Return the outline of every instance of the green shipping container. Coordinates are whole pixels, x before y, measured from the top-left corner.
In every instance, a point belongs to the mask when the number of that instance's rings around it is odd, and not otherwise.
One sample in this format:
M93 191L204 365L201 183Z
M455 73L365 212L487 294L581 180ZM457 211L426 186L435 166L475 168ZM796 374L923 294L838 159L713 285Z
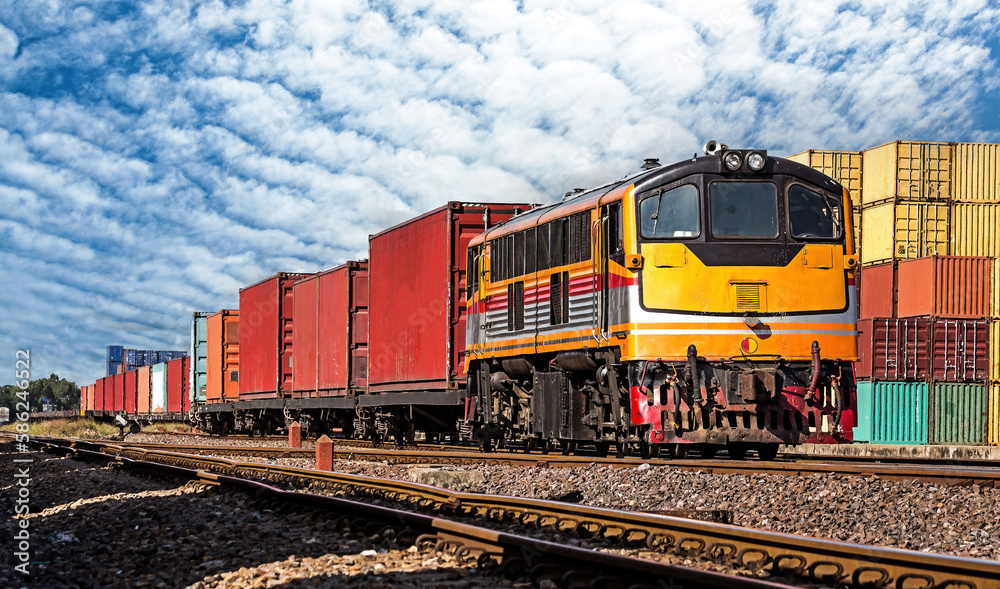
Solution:
M872 387L872 402L869 417L871 424L871 442L877 444L928 444L928 409L929 385L925 382L898 382L884 381L873 383L865 383ZM865 410L859 403L859 413ZM866 418L859 415L859 422Z
M966 445L981 445L985 443L987 425L988 391L984 384L934 383L931 390L931 396L929 420L930 428L930 443L935 444Z
M854 428L853 437L854 442L872 442L872 421L874 389L875 383L868 381L858 381L856 395L857 403L857 424Z

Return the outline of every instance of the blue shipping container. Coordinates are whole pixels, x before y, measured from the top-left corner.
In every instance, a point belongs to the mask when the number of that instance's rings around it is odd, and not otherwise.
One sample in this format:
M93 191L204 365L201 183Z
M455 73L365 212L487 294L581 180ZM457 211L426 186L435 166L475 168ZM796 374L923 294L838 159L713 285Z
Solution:
M107 345L107 353L106 360L109 362L121 362L124 351L123 346L117 345Z
M192 319L191 342L192 347L191 352L192 361L190 363L191 369L189 393L192 401L192 405L206 402L207 373L207 318L210 313L204 312L195 312Z

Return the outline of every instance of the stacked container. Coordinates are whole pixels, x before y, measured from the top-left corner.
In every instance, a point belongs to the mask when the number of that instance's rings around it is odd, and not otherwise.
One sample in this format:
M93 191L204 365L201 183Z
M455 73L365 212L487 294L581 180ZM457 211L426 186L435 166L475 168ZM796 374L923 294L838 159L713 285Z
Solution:
M860 151L809 150L788 157L787 159L809 166L823 173L837 181L849 190L852 203L852 222L854 237L854 248L856 253L860 251L862 240L861 219L863 164L863 157Z
M182 351L156 350L146 350L132 349L117 345L108 345L107 350L107 375L120 374L146 366L187 356L188 352Z
M862 269L859 329L859 353L861 359L856 368L856 376L875 382L859 384L859 394L866 400L859 403L859 412L872 411L859 420L860 435L878 443L926 443L914 441L926 438L929 443L952 444L981 444L987 441L988 380L990 367L989 281L994 260L984 257L934 256L925 258L895 261Z
M239 399L271 399L289 397L292 390L293 341L293 286L295 282L312 275L280 273L256 284L240 290L240 354Z
M952 238L952 252L959 255L988 257L993 260L989 294L990 342L987 406L988 420L986 442L993 445L1000 445L1000 145L959 143L955 145L953 199L951 213L953 227Z
M294 318L293 348L295 352L292 395L299 398L352 395L364 392L367 384L368 364L368 262L352 262L299 281L293 286Z
M239 400L240 351L240 315L238 310L223 310L206 317L206 330L205 403L215 403Z

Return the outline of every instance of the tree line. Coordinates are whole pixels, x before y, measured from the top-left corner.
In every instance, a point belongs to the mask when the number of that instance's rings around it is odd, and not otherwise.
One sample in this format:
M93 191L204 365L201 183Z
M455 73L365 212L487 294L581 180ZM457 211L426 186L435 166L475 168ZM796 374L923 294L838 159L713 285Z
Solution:
M63 379L54 374L50 374L48 378L31 380L27 389L29 404L32 412L41 412L44 404L52 405L51 410L80 410L80 389L74 382ZM10 409L11 420L15 414L18 402L23 402L23 394L17 395L23 391L15 385L3 385L0 389L0 407L6 407Z

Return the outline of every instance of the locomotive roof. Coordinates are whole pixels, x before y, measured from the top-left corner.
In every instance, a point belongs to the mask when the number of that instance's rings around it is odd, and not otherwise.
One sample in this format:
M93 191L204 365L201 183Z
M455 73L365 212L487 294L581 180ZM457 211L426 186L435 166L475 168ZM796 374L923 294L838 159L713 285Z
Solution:
M634 185L636 193L647 191L691 175L706 174L722 175L727 178L753 180L759 175L739 172L731 172L723 168L721 157L713 155L692 158L646 170L619 179L605 185L589 189L568 197L560 202L541 206L511 219L488 230L472 242L477 243L539 224L549 220L566 216L579 211L594 208L602 204L602 198L619 189ZM808 166L783 158L768 156L766 166L760 175L775 174L785 174L794 176L820 187L842 195L843 189L839 183L822 173Z

